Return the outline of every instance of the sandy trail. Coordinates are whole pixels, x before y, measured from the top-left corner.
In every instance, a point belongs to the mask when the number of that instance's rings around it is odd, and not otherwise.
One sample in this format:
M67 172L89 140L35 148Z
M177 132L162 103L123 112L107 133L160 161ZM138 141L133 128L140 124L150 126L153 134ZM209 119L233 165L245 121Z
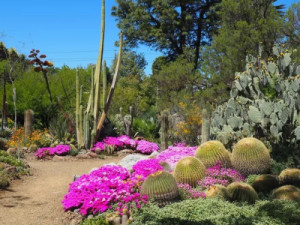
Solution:
M121 159L118 157L108 157L104 160L98 159L92 159L64 161L60 161L56 162L51 160L47 161L30 160L28 162L31 168L32 175L16 181L5 191L0 190L0 225L59 225L70 224L70 221L67 220L61 203L62 198L67 192L69 185L75 174L81 175L89 172L92 168L99 167L104 164L111 162L117 162Z

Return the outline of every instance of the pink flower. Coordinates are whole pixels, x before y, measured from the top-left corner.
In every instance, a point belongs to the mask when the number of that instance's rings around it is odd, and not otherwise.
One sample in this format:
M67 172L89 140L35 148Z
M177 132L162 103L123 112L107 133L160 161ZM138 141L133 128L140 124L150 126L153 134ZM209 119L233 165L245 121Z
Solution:
M142 141L138 141L138 142L136 150L142 153L151 154L152 152L160 150L159 149L159 148L157 144L153 142L149 142L145 140L140 140Z

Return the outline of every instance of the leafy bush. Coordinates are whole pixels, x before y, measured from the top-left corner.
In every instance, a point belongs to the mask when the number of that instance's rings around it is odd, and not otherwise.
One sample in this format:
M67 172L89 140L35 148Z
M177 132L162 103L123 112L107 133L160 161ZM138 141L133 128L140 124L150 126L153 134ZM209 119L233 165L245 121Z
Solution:
M251 225L255 224L274 225L280 225L284 224L291 225L295 225L300 224L300 203L276 200L271 202L269 201L258 201L255 205L251 206L240 203L232 203L216 199L199 199L195 200L187 200L160 208L156 205L150 203L143 207L139 210L134 212L133 219L134 217L133 225L138 225L142 224L149 225Z
M11 137L13 132L12 131L12 130L6 127L2 128L4 129L0 128L0 137L5 138L6 139Z
M135 118L133 121L133 134L144 137L145 138L150 140L154 140L159 138L159 127L154 118L154 117L149 118L151 119L147 119Z
M94 218L90 219L86 219L79 224L80 225L109 225L109 224L104 216L100 215L101 216L98 216Z
M8 186L9 186L9 178L7 174L2 171L0 171L0 189L5 188Z

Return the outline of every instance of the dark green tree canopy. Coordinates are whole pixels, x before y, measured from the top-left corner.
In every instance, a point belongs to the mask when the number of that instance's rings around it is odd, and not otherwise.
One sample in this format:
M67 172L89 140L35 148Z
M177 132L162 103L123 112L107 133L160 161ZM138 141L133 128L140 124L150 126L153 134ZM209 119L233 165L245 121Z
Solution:
M199 56L199 47L210 42L212 33L216 27L216 15L214 5L220 2L220 0L117 0L118 6L112 8L112 15L117 17L118 26L124 34L128 46L136 46L140 43L145 44L165 53L169 56L176 58L179 55L183 54L185 48L195 49L195 56L194 60L196 69Z

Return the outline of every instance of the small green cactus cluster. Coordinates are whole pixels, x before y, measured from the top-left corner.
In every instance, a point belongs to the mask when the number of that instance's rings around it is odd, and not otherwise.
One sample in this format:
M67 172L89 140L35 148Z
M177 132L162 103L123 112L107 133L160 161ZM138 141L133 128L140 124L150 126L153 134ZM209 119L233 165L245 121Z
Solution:
M207 141L199 146L196 151L195 156L197 158L204 164L206 168L213 166L219 161L221 161L221 163L227 167L231 167L231 163L230 156L229 152L225 149L224 145L219 141Z
M221 185L215 184L217 185L214 185L210 187L205 191L206 197L211 198L219 198L225 200L230 200L230 195L226 187Z
M300 201L300 189L292 185L286 185L281 187L280 187L274 190L272 194L272 198L275 199L287 200L296 201Z
M230 147L235 143L244 137L253 136L263 140L267 145L276 144L283 145L289 149L299 148L300 144L300 107L299 103L300 87L300 66L292 62L291 57L291 53L286 52L284 48L280 46L274 46L273 51L273 57L269 57L269 60L264 60L259 57L247 56L246 60L247 62L245 71L241 73L237 73L230 93L230 99L225 103L216 107L216 110L212 113L211 128L211 137L221 141L225 146Z
M174 173L175 180L179 183L186 183L194 187L197 185L197 182L205 177L206 168L202 162L196 158L194 157L189 156L182 159L177 163L175 168Z
M239 182L234 182L227 186L227 189L229 193L231 201L243 202L247 202L250 204L254 204L257 199L258 201L258 196L256 192L251 185L245 183Z
M278 177L273 175L267 174L263 174L265 175L261 175L257 177L256 177L252 184L252 186L255 190L257 192L267 193L280 186L279 185Z
M281 185L285 185L289 184L290 185L294 185L298 187L300 187L300 169L294 168L289 168L282 171L279 176L279 180Z
M263 174L269 172L271 160L270 156L269 151L263 143L257 139L253 138L244 138L234 145L231 157L233 168L240 172L243 176L247 176L251 174Z
M178 187L175 179L170 173L163 171L159 171L154 173L153 173L148 176L142 185L141 190L141 195L147 195L149 199L153 199L161 205L164 205L176 201L179 195Z

